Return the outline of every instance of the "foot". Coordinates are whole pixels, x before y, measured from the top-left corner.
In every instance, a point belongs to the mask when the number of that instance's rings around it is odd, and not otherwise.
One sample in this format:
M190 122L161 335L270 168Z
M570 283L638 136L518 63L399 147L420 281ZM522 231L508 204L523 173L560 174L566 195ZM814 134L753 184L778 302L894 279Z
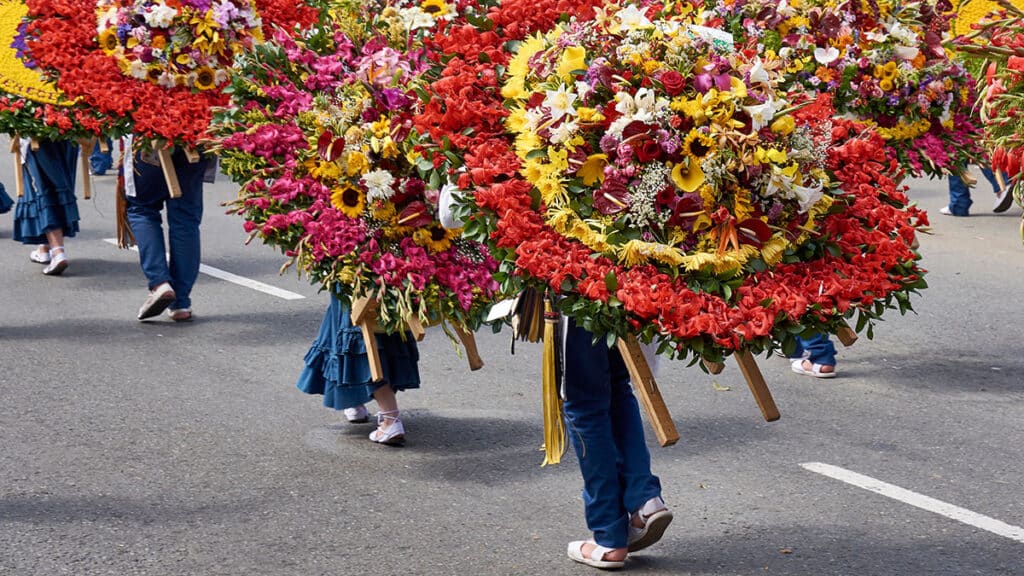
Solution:
M168 282L164 282L151 290L149 295L140 309L138 313L138 319L143 320L157 316L170 306L175 298L175 293Z
M799 359L793 361L791 366L793 372L804 375L811 376L817 378L832 378L836 376L834 365L825 365L814 363L808 359Z
M191 322L193 319L193 315L190 308L182 308L178 309L168 308L167 311L168 316L175 322Z
M940 213L947 216L965 217L969 214L957 214L952 211L949 206L945 206L939 210Z
M67 256L63 247L57 247L49 250L49 263L43 271L43 274L51 276L61 275L67 268L69 264Z
M378 428L369 434L369 439L374 442L391 446L403 446L405 441L404 434L404 427L400 419L398 410L378 412L377 416Z
M573 541L568 544L567 555L573 560L577 562L601 569L615 569L622 568L628 553L627 548L618 548L612 549L599 545L591 539L584 541Z
M993 213L1001 213L1007 211L1011 206L1013 202L1013 196L1009 186L1003 186L1002 190L996 191L996 199L993 206Z
M358 406L344 409L343 413L346 419L350 423L365 423L369 421L369 412L363 404Z
M35 250L30 253L30 260L37 263L44 264L49 264L51 260L50 253L48 247L42 246Z
M628 552L634 552L644 549L658 542L673 519L673 515L659 496L649 500L638 510L630 515L630 519L628 543Z

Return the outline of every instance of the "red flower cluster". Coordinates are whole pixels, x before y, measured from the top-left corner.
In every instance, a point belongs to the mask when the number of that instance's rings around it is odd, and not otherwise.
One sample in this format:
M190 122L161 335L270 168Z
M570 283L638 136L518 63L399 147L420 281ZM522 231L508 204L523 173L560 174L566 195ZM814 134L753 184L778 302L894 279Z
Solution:
M184 87L170 89L130 78L122 73L114 58L103 53L96 40L95 0L26 0L29 10L28 47L34 59L55 80L57 87L71 98L80 98L100 115L121 119L129 119L132 131L144 140L161 140L193 146L198 143L209 126L214 106L226 105L228 99L219 91L194 92ZM317 19L317 10L289 0L255 0L266 30L275 25L290 30L297 26L306 26Z

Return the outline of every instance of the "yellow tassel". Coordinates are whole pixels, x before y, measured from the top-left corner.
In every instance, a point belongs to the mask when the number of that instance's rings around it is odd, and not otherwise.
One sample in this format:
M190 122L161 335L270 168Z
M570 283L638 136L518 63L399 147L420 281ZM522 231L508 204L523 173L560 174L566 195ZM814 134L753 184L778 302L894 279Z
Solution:
M559 315L553 312L550 301L545 298L544 311L543 355L542 364L542 396L544 427L544 448L545 456L542 466L550 464L558 464L566 449L567 438L562 409L562 400L559 393L559 384L557 374L557 344L555 335L559 322Z

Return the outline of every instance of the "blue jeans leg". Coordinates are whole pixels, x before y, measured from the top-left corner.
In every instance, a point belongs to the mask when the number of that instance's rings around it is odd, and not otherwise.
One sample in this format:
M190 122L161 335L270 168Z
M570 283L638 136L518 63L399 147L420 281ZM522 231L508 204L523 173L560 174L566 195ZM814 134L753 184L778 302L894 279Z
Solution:
M189 308L191 304L190 294L198 276L201 255L200 236L200 226L203 210L201 183L197 189L183 190L182 197L167 200L168 233L170 248L170 260L169 265L172 288L175 290L176 298L171 307L175 309Z
M169 269L167 264L161 213L163 201L149 202L136 198L128 197L127 202L127 217L138 247L140 264L147 281L150 290L165 282L169 282L171 278Z
M952 174L949 177L948 190L949 188L949 202L948 207L952 214L959 216L967 216L969 213L969 209L973 202L970 196L970 190L958 175Z
M617 350L607 348L602 341L592 345L592 334L570 322L565 345L565 413L571 441L577 456L584 481L583 497L587 524L598 544L612 548L621 548L627 546L629 513L636 510L649 499L661 495L660 480L650 472L650 456L646 443L638 404L630 388L628 372Z
M835 347L828 335L823 333L817 333L807 338L798 337L798 341L801 348L809 354L808 358L812 363L816 364L832 366L836 366L836 352Z

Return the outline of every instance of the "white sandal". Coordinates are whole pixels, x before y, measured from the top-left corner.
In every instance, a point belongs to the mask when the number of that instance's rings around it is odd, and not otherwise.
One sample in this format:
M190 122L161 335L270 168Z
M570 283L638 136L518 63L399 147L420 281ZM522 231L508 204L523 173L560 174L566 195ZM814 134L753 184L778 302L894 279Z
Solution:
M343 413L346 419L350 423L365 423L369 421L369 413L364 405L359 405L354 407L344 409Z
M51 260L49 251L41 251L37 249L30 252L30 261L41 264L49 264Z
M48 264L42 273L49 276L59 276L66 270L69 264L68 258L63 247L54 247L49 252L50 259Z
M636 512L630 515L628 542L628 552L634 552L644 549L660 541L668 526L673 521L673 515L659 496L649 500ZM632 522L638 515L645 525L641 528L635 527Z
M398 410L392 411L381 411L377 413L378 428L369 434L369 439L374 442L391 446L403 446L405 441L404 434L404 427L400 419ZM385 426L385 422L390 422Z
M824 366L824 365L812 362L812 366L810 370L805 369L803 366L804 359L797 359L792 362L791 367L793 372L817 378L833 378L837 375L833 368L833 372L824 372L821 370Z
M592 540L574 541L568 544L567 555L573 560L577 562L601 569L617 569L621 568L625 565L625 561L611 561L603 559L606 554L614 550L597 544ZM594 548L588 557L583 555L582 548L587 543L593 544Z

